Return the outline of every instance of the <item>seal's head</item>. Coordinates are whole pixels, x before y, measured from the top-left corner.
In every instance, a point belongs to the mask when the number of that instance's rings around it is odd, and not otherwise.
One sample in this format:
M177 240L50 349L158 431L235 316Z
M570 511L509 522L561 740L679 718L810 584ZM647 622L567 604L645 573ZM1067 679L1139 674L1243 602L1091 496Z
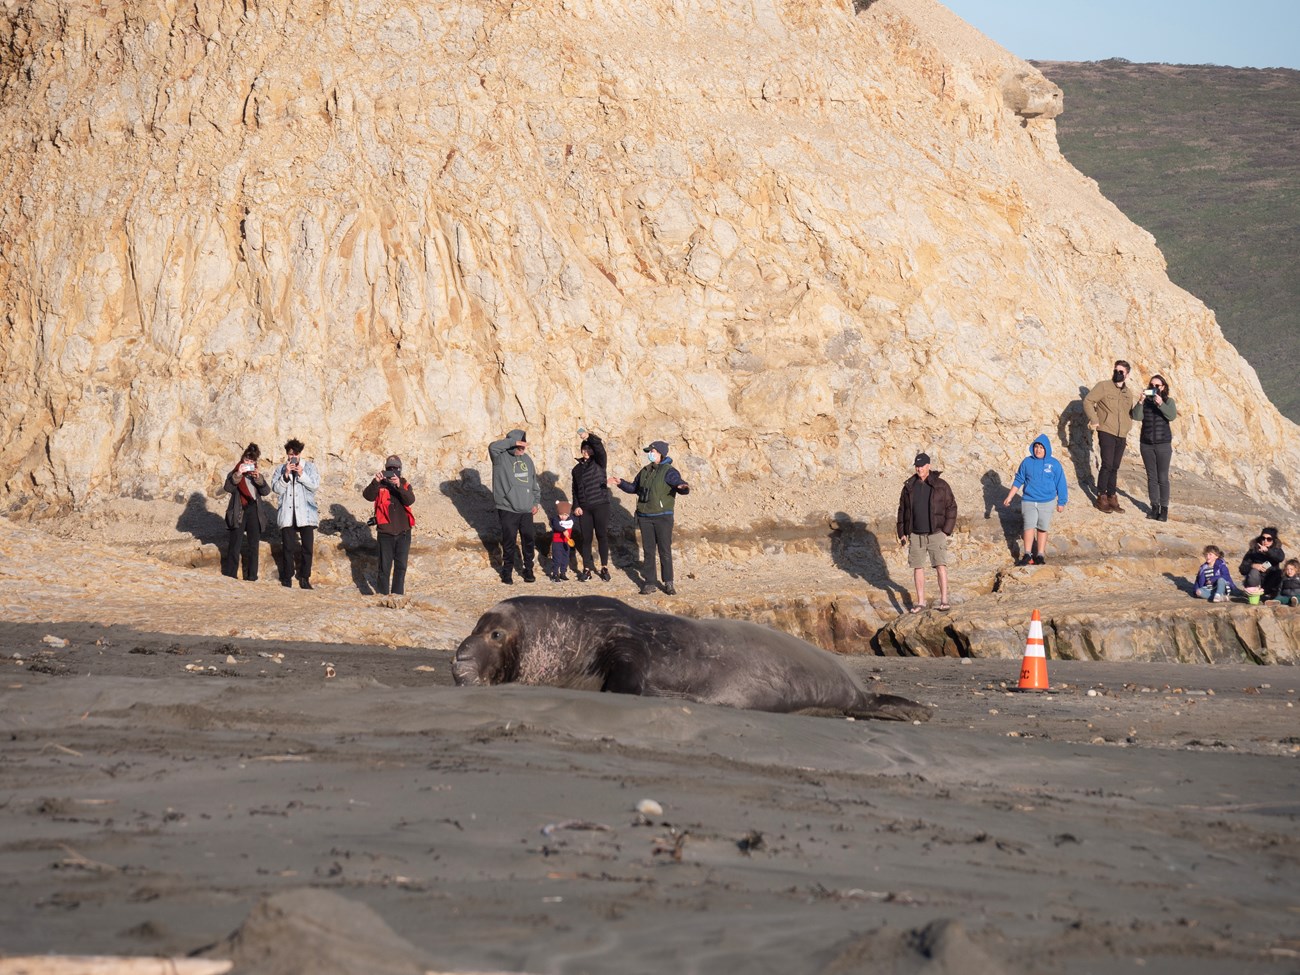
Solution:
M514 681L517 676L523 632L522 623L508 605L500 604L481 616L472 633L460 643L452 661L452 674L457 686L470 685L495 684Z

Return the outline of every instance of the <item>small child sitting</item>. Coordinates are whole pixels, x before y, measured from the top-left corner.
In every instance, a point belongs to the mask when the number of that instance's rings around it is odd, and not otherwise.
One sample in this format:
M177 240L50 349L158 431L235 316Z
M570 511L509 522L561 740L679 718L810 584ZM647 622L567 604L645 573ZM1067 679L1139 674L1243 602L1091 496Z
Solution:
M1282 605L1295 607L1300 606L1300 559L1291 558L1284 563L1278 598L1278 602Z
M1195 585L1195 596L1215 602L1226 601L1228 592L1235 588L1227 565L1222 556L1221 549L1209 544L1203 551L1205 561L1198 568Z
M556 501L556 514L549 519L552 533L551 562L550 576L553 581L567 581L567 573L569 565L569 550L575 543L572 537L573 521L571 503L564 501Z

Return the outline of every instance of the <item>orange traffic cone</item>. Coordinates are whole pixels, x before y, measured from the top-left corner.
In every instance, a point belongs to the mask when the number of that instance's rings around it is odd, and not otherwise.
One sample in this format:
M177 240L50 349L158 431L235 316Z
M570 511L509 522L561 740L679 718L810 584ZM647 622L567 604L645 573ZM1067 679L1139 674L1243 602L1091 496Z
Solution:
M1039 610L1035 609L1032 614L1027 641L1021 668L1018 691L1047 691L1049 687L1042 626Z

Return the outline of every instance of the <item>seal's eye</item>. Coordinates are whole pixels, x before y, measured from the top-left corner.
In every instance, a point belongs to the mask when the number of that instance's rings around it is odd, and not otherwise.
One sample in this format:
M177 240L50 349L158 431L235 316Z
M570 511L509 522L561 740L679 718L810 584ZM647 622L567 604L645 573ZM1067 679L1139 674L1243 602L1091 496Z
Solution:
M490 635L492 639L496 640L500 640L503 636L502 631L498 630L493 630Z

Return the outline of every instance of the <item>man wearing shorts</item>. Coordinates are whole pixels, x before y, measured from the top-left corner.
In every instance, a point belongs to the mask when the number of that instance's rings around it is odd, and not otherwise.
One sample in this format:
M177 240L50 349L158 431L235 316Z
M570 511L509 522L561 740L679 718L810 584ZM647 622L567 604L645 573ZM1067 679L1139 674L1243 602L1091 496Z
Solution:
M919 452L914 459L915 474L906 481L902 489L897 516L897 531L900 547L907 546L910 566L913 570L917 595L911 613L919 613L925 609L925 566L927 557L937 573L940 599L937 609L949 610L946 566L948 538L954 530L957 516L957 506L951 488L938 471L931 471L929 454Z

